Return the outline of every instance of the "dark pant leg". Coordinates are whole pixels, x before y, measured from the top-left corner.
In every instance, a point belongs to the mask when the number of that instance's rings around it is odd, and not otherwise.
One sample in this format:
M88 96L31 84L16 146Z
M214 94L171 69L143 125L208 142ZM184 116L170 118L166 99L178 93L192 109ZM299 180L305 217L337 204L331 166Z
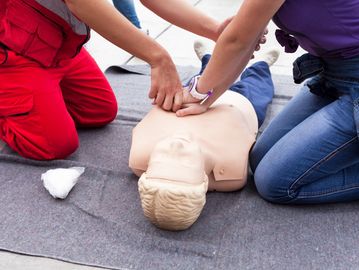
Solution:
M261 126L265 118L268 105L270 104L273 98L274 94L274 87L271 75L268 64L265 62L261 61L255 63L251 66L245 69L241 75L241 79L233 84L229 89L233 91L241 94L247 98L252 104L256 112L259 126Z
M268 106L271 102L273 98L274 94L274 87L271 75L268 64L263 61L259 61L244 70L239 81L235 82L229 89L230 90L238 93L246 97L252 104L256 112L258 121L260 127L265 118L266 112ZM202 66L199 74L202 74L211 57L211 54L205 54L202 59Z

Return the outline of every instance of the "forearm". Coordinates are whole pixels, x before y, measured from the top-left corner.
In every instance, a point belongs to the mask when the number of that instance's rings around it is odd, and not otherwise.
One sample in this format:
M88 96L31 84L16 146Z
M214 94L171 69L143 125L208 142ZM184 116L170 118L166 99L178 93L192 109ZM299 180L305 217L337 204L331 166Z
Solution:
M188 1L184 0L141 0L142 4L167 21L177 26L187 30L196 34L216 41L218 37L218 32L217 30L220 24L215 20L202 12L198 9L192 6Z
M168 54L160 45L135 27L123 16L106 0L65 0L66 3L71 11L80 19L101 35L112 43L141 59L153 66L159 65L162 61L171 61Z
M251 58L255 49L256 43L240 46L236 46L237 44L223 38L224 39L218 41L215 49L212 55L210 62L207 66L199 81L197 88L198 92L205 93L209 89L213 89L213 94L205 101L205 105L209 106L230 87L239 76ZM225 51L225 54L219 53Z
M275 0L271 1L261 0L246 0L242 5L238 13L233 20L227 27L217 41L212 57L200 79L197 88L200 93L204 93L210 89L214 89L214 94L204 103L209 105L213 103L225 90L229 88L238 77L250 60L258 41L261 37L264 29L275 12L285 0Z

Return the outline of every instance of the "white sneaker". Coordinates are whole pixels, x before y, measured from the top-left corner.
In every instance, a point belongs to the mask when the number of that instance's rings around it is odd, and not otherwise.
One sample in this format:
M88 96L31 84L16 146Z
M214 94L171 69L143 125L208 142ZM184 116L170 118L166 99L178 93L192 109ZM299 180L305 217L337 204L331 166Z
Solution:
M193 46L194 46L194 50L199 60L202 60L203 56L207 54L211 54L212 53L212 49L210 44L206 41L202 40L195 40Z
M254 61L259 62L257 61L262 61L266 62L269 66L272 66L277 60L280 54L280 51L277 49L272 49L268 51L267 51L255 58L254 57Z

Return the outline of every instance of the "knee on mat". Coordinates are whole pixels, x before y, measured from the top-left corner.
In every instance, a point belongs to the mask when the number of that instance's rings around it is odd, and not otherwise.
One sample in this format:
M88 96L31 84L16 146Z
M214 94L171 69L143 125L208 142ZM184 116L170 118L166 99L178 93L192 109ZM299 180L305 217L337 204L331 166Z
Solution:
M43 144L39 143L37 147L39 151L35 151L30 158L41 160L47 160L62 159L66 158L70 155L76 151L79 146L79 141L77 133L75 129L73 131L61 132L61 134L57 134L54 136L49 135L46 139Z
M104 126L110 123L116 118L118 110L118 106L116 100L115 100L112 102L107 103L104 107L100 108L96 108L96 111L91 113L91 114L85 116L81 115L75 115L74 118L78 127L99 127Z
M263 154L261 153L265 152L261 150L260 147L257 146L257 143L255 143L250 152L249 159L249 165L253 173L254 172L255 172L257 168L258 164L259 164L263 157Z
M118 108L117 102L118 101L114 100L106 106L100 114L101 116L102 125L104 125L108 124L113 121L116 117L117 116Z
M258 192L261 197L267 201L274 203L284 203L290 200L288 193L285 187L281 186L279 180L281 176L280 171L271 169L267 166L263 166L261 162L254 173L254 181Z
M63 159L67 157L73 153L78 149L79 145L79 140L77 134L76 135L76 136L67 137L69 138L66 141L64 140L59 141L58 144L59 145L55 145L50 153L50 159Z

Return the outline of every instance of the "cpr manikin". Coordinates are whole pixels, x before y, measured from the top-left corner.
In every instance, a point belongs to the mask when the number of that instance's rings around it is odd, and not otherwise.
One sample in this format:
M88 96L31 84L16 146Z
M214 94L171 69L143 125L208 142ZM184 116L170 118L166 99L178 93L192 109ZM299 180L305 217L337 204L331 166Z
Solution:
M178 117L173 112L167 112L154 106L139 124L134 128L129 161L129 166L136 175L140 177L138 184L142 207L145 215L151 222L162 229L173 230L184 230L191 226L198 218L205 204L207 191L218 191L225 192L239 190L246 184L248 169L248 157L251 147L255 141L258 129L258 124L256 112L250 101L242 95L231 91L226 91L211 107L206 113L192 116Z
M249 151L256 138L258 124L255 112L250 102L243 96L227 90L205 114L180 118L173 113L154 107L138 125L134 128L130 155L129 166L140 179L138 184L142 205L145 215L156 225L164 229L173 230L183 230L192 225L198 217L204 205L207 191L232 191L240 189L246 184Z

